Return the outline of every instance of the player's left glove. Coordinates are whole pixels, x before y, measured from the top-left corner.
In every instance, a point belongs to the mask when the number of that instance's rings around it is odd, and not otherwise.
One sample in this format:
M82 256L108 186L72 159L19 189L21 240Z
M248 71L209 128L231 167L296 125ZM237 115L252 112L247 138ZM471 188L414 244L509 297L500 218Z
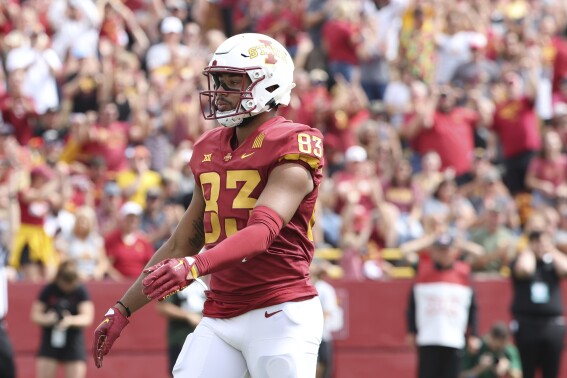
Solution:
M144 287L143 292L149 299L153 299L157 298L161 301L188 286L198 277L198 272L194 263L195 259L191 257L167 259L144 270L144 273L149 274L141 281Z
M129 324L129 320L115 308L110 308L105 315L104 319L95 330L92 351L95 364L98 368L102 367L102 361L104 356L108 354L113 344L120 335L123 329Z

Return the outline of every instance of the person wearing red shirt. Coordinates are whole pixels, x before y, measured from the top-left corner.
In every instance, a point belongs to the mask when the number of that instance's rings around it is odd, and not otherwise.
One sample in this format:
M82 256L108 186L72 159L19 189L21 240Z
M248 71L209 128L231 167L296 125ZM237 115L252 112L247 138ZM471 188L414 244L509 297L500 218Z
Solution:
M27 145L33 135L33 123L37 116L34 102L32 98L24 95L22 89L23 87L24 71L13 71L8 78L8 92L0 96L0 108L2 119L13 126L15 131L14 134L19 144L23 146Z
M537 208L548 207L556 207L558 204L558 199L566 194L567 166L567 155L562 152L563 145L559 134L553 130L549 130L544 133L542 150L531 161L528 167L526 178L526 185L532 192L532 205Z
M537 84L536 72L532 71L524 94L520 76L512 71L504 75L506 90L506 99L496 104L492 125L492 130L499 139L504 159L505 172L504 181L513 196L518 193L527 191L525 180L527 169L532 158L540 148L541 142L538 119L535 108L535 99Z
M331 77L335 80L338 74L342 75L345 80L351 83L354 69L359 63L357 51L361 36L355 20L355 11L349 3L341 2L334 9L334 13L331 18L325 22L322 31L322 38L323 48L327 56Z
M125 153L129 140L129 126L127 123L118 121L118 110L116 104L112 103L106 103L100 111L98 124L94 128L89 131L88 141L84 143L81 150L83 162L86 164L95 156L102 156L106 163L107 167L110 172L117 172L127 168L127 161Z
M449 87L443 87L439 92L432 95L433 111L426 106L418 108L410 115L401 130L402 137L409 141L413 151L422 156L431 151L437 152L441 159L441 170L451 169L456 176L457 184L463 184L471 180L471 172L474 154L474 128L483 124L485 117L481 112L466 108L455 106L456 100L453 90Z
M129 321L127 317L154 299L162 300L204 276L211 275L201 322L187 339L173 369L174 377L201 376L231 378L248 376L259 377L314 377L316 371L317 355L323 332L323 315L317 291L309 280L309 268L314 256L313 226L315 206L323 173L323 135L316 129L277 116L277 107L290 103L294 66L292 58L282 45L272 38L261 34L248 33L234 36L220 44L204 71L209 89L201 92L204 118L217 120L222 125L205 133L194 145L190 165L196 182L190 205L172 235L154 255L136 281L107 313L94 333L93 358L98 368Z
M54 178L53 170L44 165L33 167L30 173L30 186L18 192L17 197L20 215L20 225L15 236L10 257L10 265L19 270L25 279L35 282L52 278L56 268L56 260L52 240L47 234L44 228L44 223L52 205L51 201L59 191L58 182Z
M567 76L567 39L563 37L559 36L555 36L552 40L552 44L555 50L555 55L553 63L553 74L552 89L554 93L558 92L561 84L562 79Z
M105 247L107 254L112 266L109 270L109 274L113 279L118 280L125 278L137 277L139 273L146 265L153 255L154 251L153 247L142 232L140 228L140 221L143 210L141 206L134 202L127 202L120 208L120 214L121 220L116 230L105 237Z
M271 8L269 12L265 14L257 20L255 28L256 32L269 35L283 42L292 57L294 57L297 50L298 42L298 32L301 31L301 14L297 11L298 7L291 4L296 1L285 0L271 1Z

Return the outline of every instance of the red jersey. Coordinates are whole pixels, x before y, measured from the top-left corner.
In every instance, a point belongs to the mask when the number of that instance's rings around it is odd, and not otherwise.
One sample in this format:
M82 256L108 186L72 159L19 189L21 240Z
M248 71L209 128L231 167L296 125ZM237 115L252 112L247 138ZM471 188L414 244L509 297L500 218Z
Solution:
M208 131L195 144L190 165L197 183L202 189L206 205L204 218L205 228L205 246L208 250L246 226L251 211L267 183L269 175L276 166L289 162L304 165L311 173L316 188L307 195L290 221L280 232L267 251L241 264L212 274L204 310L206 316L217 318L227 318L237 316L251 310L290 301L309 298L317 295L317 291L309 282L309 268L314 252L311 227L313 223L314 208L322 175L323 157L323 136L318 130L305 125L293 123L278 115L263 124L233 151L230 141L235 130L221 127Z

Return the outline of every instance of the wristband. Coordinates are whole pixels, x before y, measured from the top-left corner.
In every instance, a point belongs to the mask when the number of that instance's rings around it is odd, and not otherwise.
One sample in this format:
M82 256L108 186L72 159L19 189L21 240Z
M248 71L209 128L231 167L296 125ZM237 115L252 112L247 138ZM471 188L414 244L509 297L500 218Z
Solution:
M121 301L119 300L115 303L120 305L125 309L127 316L128 319L131 315L131 311L128 306L127 306Z

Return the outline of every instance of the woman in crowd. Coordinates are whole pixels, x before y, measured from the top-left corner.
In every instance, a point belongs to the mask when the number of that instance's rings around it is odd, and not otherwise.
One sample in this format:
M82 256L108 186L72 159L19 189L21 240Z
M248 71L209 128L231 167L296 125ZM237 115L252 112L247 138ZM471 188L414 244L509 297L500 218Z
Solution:
M66 261L61 263L54 280L43 287L37 300L32 304L31 313L31 321L42 328L41 339L36 361L36 378L56 378L59 364L64 367L65 378L86 378L86 351L84 335L84 329L92 324L94 313L94 305L85 286L81 281L76 264L72 261Z

